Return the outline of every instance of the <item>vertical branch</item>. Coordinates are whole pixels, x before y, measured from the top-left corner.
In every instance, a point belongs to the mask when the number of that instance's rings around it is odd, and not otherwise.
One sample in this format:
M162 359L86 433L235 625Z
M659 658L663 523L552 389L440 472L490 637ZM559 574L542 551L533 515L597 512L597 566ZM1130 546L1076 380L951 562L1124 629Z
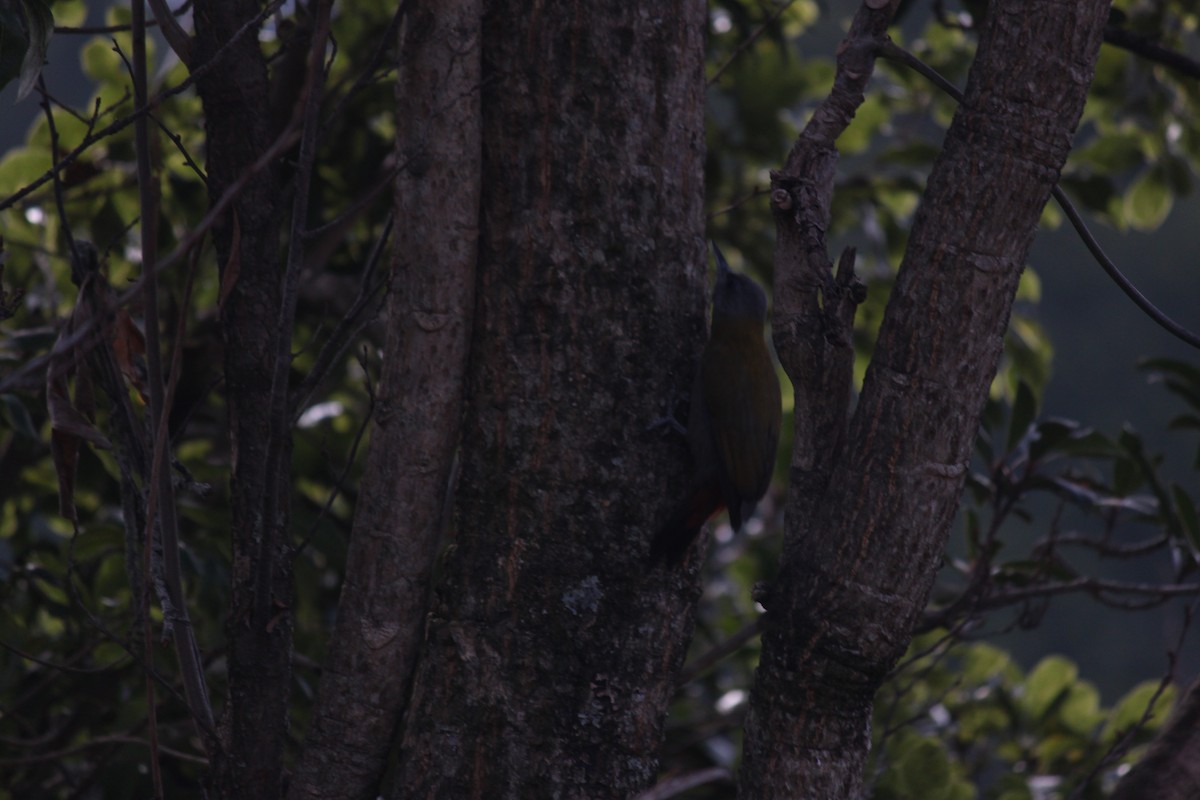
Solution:
M773 338L782 364L794 387L794 434L787 518L798 522L786 533L783 560L788 561L799 529L808 524L842 447L847 422L854 355L852 339L854 313L865 289L854 273L854 251L844 253L835 276L825 240L838 157L834 142L851 122L873 72L876 46L886 32L895 4L863 3L838 51L835 85L795 143L781 169L772 173L771 205L776 221L776 236Z
M414 669L427 612L431 573L444 528L443 507L451 490L451 467L457 445L474 300L481 176L480 65L481 3L477 0L409 0L400 32L401 55L397 79L397 151L408 166L395 181L397 227L394 239L394 271L388 303L388 329L377 419L357 507L338 615L304 752L292 783L291 798L374 797Z
M195 0L193 8L196 87L204 108L212 235L221 272L220 321L232 467L230 485L230 603L225 628L228 645L228 688L220 722L221 746L210 764L209 790L216 797L279 797L291 680L293 578L290 561L289 520L291 441L272 420L272 386L278 353L284 352L290 364L291 331L276 328L281 306L280 220L284 218L286 197L278 189L277 157L292 143L291 125L277 140L270 122L270 97L266 60L255 35L238 37L240 30L256 31L266 11L257 0Z
M204 678L202 662L186 605L179 562L177 513L170 471L164 467L169 441L166 431L168 407L164 401L164 384L159 327L157 256L158 189L150 160L150 132L146 115L140 115L135 122L135 144L141 224L140 229L150 421L152 452L147 489L149 497L143 560L144 578L143 593L148 594L155 529L161 538L163 581L167 595L163 599L164 623L174 642L190 713L210 750L213 719ZM143 0L133 0L133 47L132 62L135 102L140 109L147 101L145 30L145 12Z
M143 258L143 273L146 277L143 287L149 382L151 420L157 420L162 412L161 367L158 350L157 278L155 268L155 223L157 212L149 158L148 126L143 115L135 123L135 144L139 193L141 243ZM142 590L139 597L131 597L131 601L142 605L143 650L152 667L153 654L149 606L156 505L162 494L159 484L151 480L147 486L149 498L146 526L142 544ZM144 107L146 98L145 10L142 0L132 0L133 61L132 65L135 100L137 106ZM161 800L164 794L159 760L156 704L153 681L147 673L146 684L148 728L150 740L150 767L155 797ZM156 471L160 447L155 447L151 474Z
M879 686L911 640L912 627L925 606L959 500L985 397L996 369L1017 285L1043 208L1064 164L1094 69L1108 7L1106 0L1079 0L1047 4L1024 0L992 0L966 93L932 171L887 308L861 394L846 431L846 444L801 520L789 499L786 558L768 599L762 654L747 719L740 796L758 798L853 797L860 793L873 701ZM890 16L885 0L867 0L858 14L881 18L863 27L856 21L839 50L839 75L828 101L817 110L792 153L814 152L822 165L834 157L833 138L854 113ZM803 215L781 232L779 248L797 248L805 255L822 250L820 216ZM785 202L802 209L821 194L801 176L772 199L778 215Z
M283 468L286 449L292 430L289 408L288 379L292 361L291 349L300 273L306 252L304 232L308 215L311 180L315 161L319 114L325 80L324 57L329 35L331 0L318 0L316 28L313 33L303 96L302 125L286 266L283 277L278 311L276 348L271 379L267 463ZM255 595L254 625L267 627L272 613L270 588L274 556L268 539L264 536L257 563L258 577ZM277 477L268 480L266 508L269 513L284 507L288 500L281 495L290 490L291 482ZM286 517L271 523L281 529L286 529Z

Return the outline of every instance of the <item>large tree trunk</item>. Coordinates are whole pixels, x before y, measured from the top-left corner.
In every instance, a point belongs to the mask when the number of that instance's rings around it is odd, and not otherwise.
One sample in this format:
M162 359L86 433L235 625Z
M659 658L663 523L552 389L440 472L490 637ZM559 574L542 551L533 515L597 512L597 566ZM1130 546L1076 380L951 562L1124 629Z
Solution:
M965 97L930 177L843 448L831 460L823 456L839 434L799 423L782 572L767 601L767 625L747 725L739 795L750 799L858 797L868 746L872 697L909 642L913 623L924 607L959 499L983 403L996 368L1017 284L1045 202L1064 163L1091 78L1108 9L1107 0L1044 3L1033 0L991 0ZM795 334L823 330L825 317L817 296L827 282L822 226L836 153L832 142L852 114L890 10L873 11L864 6L840 55L843 71L831 99L815 116L772 187L778 225L776 330L781 358L797 387L797 409L821 408L828 399L812 393L805 354L813 349L795 344Z
M290 789L291 798L374 798L419 650L427 609L431 571L440 545L451 467L458 442L464 376L474 294L480 188L479 45L481 0L410 0L401 34L397 95L397 151L406 166L396 186L395 260L388 307L388 332L375 428L357 505L338 617L303 753Z
M222 745L212 767L211 781L217 796L274 798L279 796L284 739L287 728L291 642L291 553L288 538L291 436L272 419L272 377L276 371L280 336L291 337L275 325L281 302L278 227L282 211L273 169L251 169L271 144L266 66L255 29L238 37L238 32L260 12L257 0L198 0L195 6L196 62L207 66L215 53L233 43L196 83L205 110L208 181L211 202L216 203L237 181L246 181L232 204L212 230L222 272L221 328L225 354L224 387L228 405L232 457L231 502L231 604L226 629L228 644L228 695L220 725ZM273 426L277 447L269 446Z
M696 567L668 570L648 564L649 542L685 478L685 444L645 430L669 400L686 392L703 338L703 1L634 5L614 0L532 12L525 2L495 0L485 10L482 46L483 181L477 286L455 520L456 540L437 590L407 713L394 797L627 797L652 782L673 673L684 657L698 588Z

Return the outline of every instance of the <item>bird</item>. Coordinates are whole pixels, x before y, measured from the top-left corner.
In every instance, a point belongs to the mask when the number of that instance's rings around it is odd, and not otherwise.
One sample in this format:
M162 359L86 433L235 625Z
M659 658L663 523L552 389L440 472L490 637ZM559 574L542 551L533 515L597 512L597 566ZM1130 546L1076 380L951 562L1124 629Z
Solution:
M715 242L711 243L717 264L710 333L693 384L686 432L694 464L688 494L656 534L651 544L651 557L656 560L679 561L708 519L727 508L731 526L738 532L769 487L777 450L782 416L780 383L764 335L767 305L765 292L753 279L732 270Z

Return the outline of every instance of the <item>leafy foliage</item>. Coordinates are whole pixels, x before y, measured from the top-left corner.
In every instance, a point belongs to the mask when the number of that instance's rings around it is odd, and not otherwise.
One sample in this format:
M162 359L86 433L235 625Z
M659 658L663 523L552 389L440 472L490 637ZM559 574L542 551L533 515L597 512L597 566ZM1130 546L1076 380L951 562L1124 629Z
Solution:
M132 51L128 32L80 39L79 56L93 93L87 106L37 118L22 145L0 157L1 361L12 382L0 399L0 486L13 487L0 500L0 684L3 797L146 797L147 692L136 624L118 457L88 432L108 432L115 400L99 391L86 359L50 391L31 365L50 352L75 304L69 238L95 243L107 285L120 292L138 273L137 200L130 79L121 55ZM1003 609L1015 610L1015 626L1038 624L1046 598L1060 591L1083 592L1113 606L1160 604L1162 597L1087 574L1078 549L1121 557L1118 523L1149 532L1137 546L1170 564L1174 584L1193 586L1200 543L1194 479L1170 475L1133 430L1104 436L1077 421L1038 418L1038 398L1051 377L1052 350L1035 312L1041 289L1033 267L1024 278L967 491L959 550L949 558L920 635L877 703L872 786L877 798L1034 798L1080 791L1099 798L1160 722L1174 690L1153 678L1106 709L1084 669L1053 655L1025 674L1003 650L972 638ZM841 18L816 1L718 0L711 11L707 184L711 235L769 282L773 233L766 195L767 177L829 86ZM323 119L315 224L340 220L315 250L324 258L305 278L293 348L296 381L313 369L328 335L360 290L360 273L385 234L386 198L358 203L386 181L392 164L391 5L365 0L338 3L330 81L336 109ZM181 330L183 358L170 429L179 478L185 584L213 695L224 694L223 612L228 606L228 453L217 325L222 289L210 246L178 253L181 267L162 273L168 343ZM1107 46L1063 184L1086 211L1117 229L1153 230L1191 185L1200 153L1200 86L1161 61ZM839 143L843 156L829 225L833 242L855 244L869 289L856 332L860 380L926 178L955 105L917 74L881 61L870 95ZM302 728L339 588L378 355L377 333L368 327L299 411L294 453L296 570L296 731ZM740 722L757 658L755 582L770 577L778 552L779 498L772 496L742 540L719 530L689 669L671 720L663 765L670 771L737 766ZM202 110L181 63L161 55L154 118L165 132L152 156L161 182L160 251L173 254L208 210ZM961 86L971 61L980 3L909 2L894 37ZM171 650L152 646L159 731L171 797L194 792L203 768L179 692ZM33 87L49 37L40 0L0 3L0 79ZM1199 20L1195 2L1127 0L1112 25L1163 51L1185 51ZM1157 358L1142 367L1186 405L1171 427L1182 433L1200 430L1200 368ZM110 344L123 352L126 401L145 419L135 334L119 327ZM288 36L304 22L276 15L260 37L278 76L285 72ZM1056 508L1078 509L1100 532L1084 538L1058 529ZM1012 519L1037 521L1047 533L1025 550L1007 537ZM82 24L87 9L79 0L49 6L58 26ZM46 171L59 163L67 232ZM104 22L125 26L130 13L114 5ZM727 786L708 786L692 796L728 796ZM182 302L190 270L196 282L190 306ZM1058 211L1046 209L1045 224L1060 224Z
M134 111L125 61L132 48L128 32L80 40L79 54L95 100L79 111L56 110L54 133L43 116L31 127L25 144L0 158L0 189L4 287L24 294L0 343L0 357L16 388L0 396L0 413L8 424L0 445L0 473L11 488L0 501L0 573L3 577L0 650L6 753L0 760L5 779L0 797L65 796L90 786L106 797L147 797L147 699L133 592L128 581L124 515L117 491L122 475L117 456L100 445L99 431L109 431L114 401L96 388L98 376L83 357L43 403L36 397L42 378L20 382L21 370L49 351L74 304L69 241L56 211L53 182L37 183L54 161L71 157L60 178L71 238L94 242L101 254L102 278L115 294L141 269L136 226L139 213L131 126L96 135ZM373 1L344 3L334 25L341 46L330 67L337 110L324 120L316 226L351 210L319 244L301 299L294 343L296 376L309 373L337 322L355 300L363 267L384 237L388 192L369 192L387 184L394 128L386 35L393 10ZM221 290L210 246L179 253L181 268L161 273L167 345L183 330L181 375L170 420L180 507L184 585L214 698L223 696L223 613L229 604L229 464L217 318ZM370 417L370 385L378 366L374 331L337 359L324 387L299 410L292 461L298 477L292 518L298 548L294 568L300 591L295 598L297 727L303 723L337 596L363 448L363 421ZM169 135L152 154L161 185L160 253L173 253L208 210L201 103L191 90L169 92L187 81L187 69L169 56L158 80L154 118ZM172 650L152 647L165 780L177 797L196 790L202 772L193 727L181 702ZM140 420L147 414L138 386L145 362L130 344L138 329L118 325L109 344L121 352L128 397ZM283 19L268 26L263 45L269 53L281 48L273 33L290 23ZM129 10L113 6L103 22L127 26ZM182 304L189 269L196 283L190 307ZM51 460L51 440L71 453L67 462ZM75 507L78 531L62 512L59 499ZM69 9L64 21L77 25L83 18ZM366 298L380 298L377 284Z

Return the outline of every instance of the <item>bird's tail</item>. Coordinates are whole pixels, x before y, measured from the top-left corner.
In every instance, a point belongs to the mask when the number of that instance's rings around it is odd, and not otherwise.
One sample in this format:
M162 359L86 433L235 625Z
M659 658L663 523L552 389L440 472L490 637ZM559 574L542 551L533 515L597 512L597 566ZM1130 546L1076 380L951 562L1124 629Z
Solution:
M674 562L680 560L705 523L714 515L726 507L719 485L715 480L707 484L696 488L657 533L652 543L650 552L652 561L662 561Z

